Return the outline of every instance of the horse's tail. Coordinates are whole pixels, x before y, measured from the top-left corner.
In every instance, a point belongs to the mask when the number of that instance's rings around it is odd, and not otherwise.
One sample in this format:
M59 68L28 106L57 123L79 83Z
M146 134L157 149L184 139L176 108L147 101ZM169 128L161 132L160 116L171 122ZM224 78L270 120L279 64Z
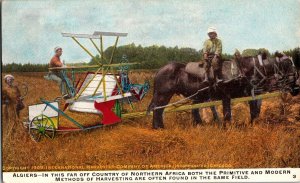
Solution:
M157 72L154 78L153 85L153 94L150 104L148 106L147 110L146 115L150 115L150 112L153 111L154 107L155 107L154 100L156 96L155 95L155 94L157 90L156 86L155 88L156 84L155 86L156 82L156 80Z
M164 96L169 96L174 94L178 88L178 79L180 75L181 71L185 66L185 65L181 63L171 62L159 69L154 78L153 92L153 96L147 110L147 114L148 114L157 106L162 102L157 100L161 95Z
M147 110L146 114L149 115L150 115L150 112L153 111L154 107L153 97L152 99L147 109Z

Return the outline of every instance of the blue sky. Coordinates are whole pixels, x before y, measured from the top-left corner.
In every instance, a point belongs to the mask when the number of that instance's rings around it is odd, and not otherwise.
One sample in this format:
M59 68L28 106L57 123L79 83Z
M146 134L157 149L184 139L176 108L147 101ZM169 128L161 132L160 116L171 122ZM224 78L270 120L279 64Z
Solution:
M266 48L272 51L290 49L300 45L300 0L179 0L67 0L63 1L57 0L30 0L26 1L10 0L4 0L2 5L2 45L3 51L2 59L3 63L48 63L53 53L53 47L58 46L63 47L64 51L62 58L66 63L71 62L87 61L91 58L72 40L61 36L60 32L85 33L92 33L96 30L105 31L128 32L128 36L120 39L120 45L135 43L143 46L158 45L185 47L190 47L200 50L204 41L207 37L206 31L209 26L215 26L223 42L224 52L232 54L237 47L240 51L247 48ZM93 53L97 53L89 41L83 40L83 42ZM107 46L114 42L111 38L105 39Z

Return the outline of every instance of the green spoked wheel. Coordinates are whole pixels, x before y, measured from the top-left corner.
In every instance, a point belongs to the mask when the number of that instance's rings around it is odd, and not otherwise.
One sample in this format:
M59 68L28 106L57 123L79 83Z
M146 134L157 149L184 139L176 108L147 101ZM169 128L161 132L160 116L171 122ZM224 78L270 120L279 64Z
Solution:
M53 139L55 135L55 126L52 120L47 116L42 114L33 118L29 125L29 133L33 139L34 141L39 142L43 136L48 138Z

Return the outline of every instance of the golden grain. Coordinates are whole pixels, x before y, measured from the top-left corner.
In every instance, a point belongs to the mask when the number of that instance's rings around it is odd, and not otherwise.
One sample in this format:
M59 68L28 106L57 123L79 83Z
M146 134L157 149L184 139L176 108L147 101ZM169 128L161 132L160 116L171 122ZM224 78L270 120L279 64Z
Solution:
M242 127L243 123L249 124L249 110L246 104L237 104L233 106L233 127L225 130L220 129L215 125L210 125L212 121L210 110L206 109L201 113L204 117L205 125L195 127L192 123L190 112L179 112L165 115L165 130L151 130L152 117L145 117L132 120L125 120L120 124L95 130L57 134L55 139L43 139L38 143L33 142L20 121L9 141L3 149L3 163L5 171L14 171L16 167L27 167L22 171L44 170L53 169L57 170L128 169L151 169L155 168L162 169L201 168L229 168L288 167L300 167L300 138L299 105L300 97L293 97L288 102L288 108L285 115L280 114L279 100L270 99L263 102L261 117L257 121L257 125ZM27 82L29 89L29 93L24 102L28 105L38 103L40 96L50 101L59 95L58 87L54 82L43 80L43 73L15 73L17 83ZM73 113L69 111L67 113L86 126L99 123L100 116L81 113ZM143 78L153 78L152 72L138 73L132 72L130 77L134 78L135 82L143 83ZM152 89L143 101L135 105L137 111L144 111L152 98ZM72 126L72 124L61 117L60 126ZM28 109L21 111L21 120L27 116ZM222 107L218 107L219 114L221 114ZM3 126L8 126L4 118ZM180 97L176 96L173 101Z

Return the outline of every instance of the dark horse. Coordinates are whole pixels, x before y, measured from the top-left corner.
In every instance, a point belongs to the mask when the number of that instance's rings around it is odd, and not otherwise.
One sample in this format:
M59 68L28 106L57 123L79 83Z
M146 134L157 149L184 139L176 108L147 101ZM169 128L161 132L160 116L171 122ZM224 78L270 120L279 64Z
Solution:
M292 54L292 58L296 68L297 68L298 72L300 71L300 47L299 47L297 48L296 48L292 51L291 56ZM300 84L299 82L300 82L298 79L298 84Z
M157 72L154 79L154 95L148 108L148 112L153 110L153 129L164 128L163 119L163 115L164 108L159 107L167 105L174 94L180 94L186 97L194 95L191 99L194 103L198 103L205 102L209 100L222 100L224 121L228 121L231 120L231 99L239 97L249 96L253 95L253 88L262 85L262 89L265 91L272 91L276 89L274 83L277 83L276 72L274 68L275 59L264 66L259 65L259 60L255 57L242 57L237 54L235 59L241 69L244 77L236 79L232 79L230 67L231 62L224 62L222 70L223 78L227 81L221 85L214 86L212 81L208 88L208 84L203 83L204 78L187 73L185 69L186 65L181 63L177 63L173 62L166 65ZM296 95L300 90L295 91L298 76L295 72L293 64L289 58L281 59L276 63L284 80L285 85L280 87L288 89ZM260 101L249 101L251 120L252 121L259 116L260 110ZM195 124L201 124L202 122L199 112L199 109L193 109L192 112ZM264 77L270 78L260 82ZM258 74L259 72L264 73L263 76Z

